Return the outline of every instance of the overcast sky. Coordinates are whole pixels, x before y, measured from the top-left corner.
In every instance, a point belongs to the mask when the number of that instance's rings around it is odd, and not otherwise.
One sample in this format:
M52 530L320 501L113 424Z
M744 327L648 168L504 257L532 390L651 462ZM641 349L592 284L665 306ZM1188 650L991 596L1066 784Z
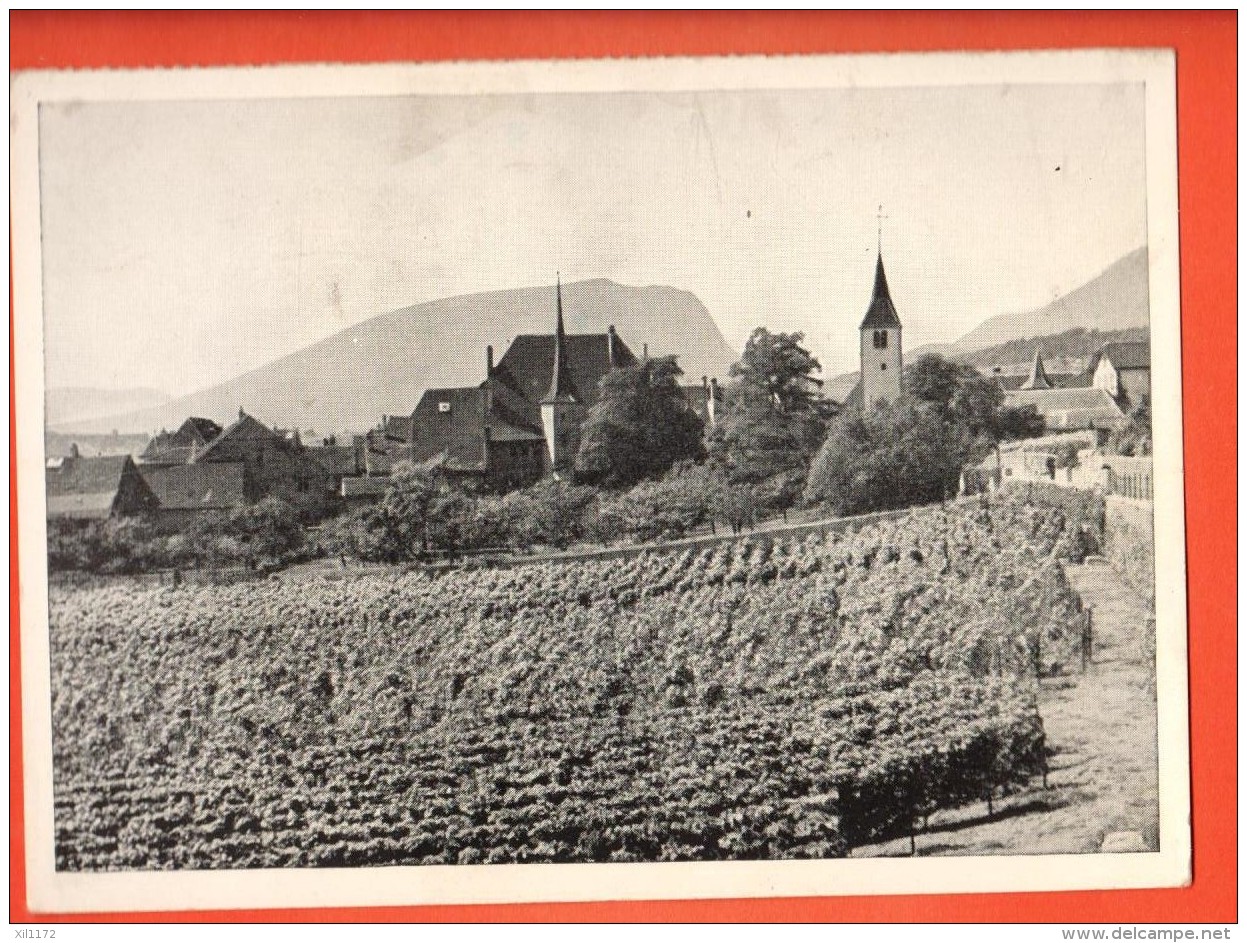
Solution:
M45 105L40 112L41 189L48 386L150 387L181 394L221 381L387 310L455 294L568 280L602 277L633 285L665 284L695 292L736 349L755 325L802 332L830 375L857 368L856 330L869 299L876 244L876 206L884 204L883 252L907 347L957 338L991 315L1037 307L1085 281L1146 240L1142 86L1104 85L611 95L443 96L334 100Z

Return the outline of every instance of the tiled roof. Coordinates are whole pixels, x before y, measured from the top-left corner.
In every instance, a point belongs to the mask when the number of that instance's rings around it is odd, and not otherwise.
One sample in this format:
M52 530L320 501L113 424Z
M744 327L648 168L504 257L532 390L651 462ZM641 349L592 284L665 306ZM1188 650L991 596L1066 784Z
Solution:
M244 414L226 428L198 454L197 461L209 456L232 440L269 440L288 448L296 448L294 443L248 414Z
M121 477L129 460L128 456L74 457L51 461L46 471L46 488L48 497L93 494L115 494L121 483Z
M199 417L189 417L183 425L184 431L188 426L193 427L205 443L209 442L223 431L222 427L217 423L209 418Z
M553 375L555 339L553 335L519 335L512 343L497 365L494 374L499 381L506 384L525 401L526 418L533 422L540 422L540 402L549 393ZM565 335L564 341L565 375L569 392L584 407L592 406L598 399L598 381L611 369L609 353L611 343L610 334ZM636 363L636 357L620 337L614 338L616 366L626 366Z
M142 454L143 460L165 463L189 461L222 433L222 427L211 419L200 417L189 417L176 431L158 433L150 442Z
M120 513L149 509L155 502L137 478L134 463L128 455L123 456L73 457L50 459L45 470L47 513L51 516L108 517L115 509ZM128 506L118 506L119 496ZM128 479L130 487L122 491Z
M161 510L194 510L229 509L241 506L245 503L245 467L242 463L226 462L140 466L140 473L159 501Z
M1099 426L1113 425L1122 419L1123 413L1106 391L1094 387L1084 387L1044 390L1019 390L1007 393L1006 404L1012 406L1035 405L1051 429L1070 428L1084 428L1092 424Z
M110 516L116 493L92 493L48 496L46 513L51 517L105 518Z
M859 329L899 329L901 324L889 291L881 255L878 255L875 278L870 304Z

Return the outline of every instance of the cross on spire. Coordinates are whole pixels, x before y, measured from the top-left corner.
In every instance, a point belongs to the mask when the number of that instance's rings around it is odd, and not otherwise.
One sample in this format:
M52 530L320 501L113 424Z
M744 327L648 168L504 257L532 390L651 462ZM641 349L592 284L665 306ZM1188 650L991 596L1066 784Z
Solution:
M877 248L879 253L881 254L881 243L882 221L891 217L889 217L883 214L883 208L882 204L879 204L877 214L877 222L878 226L877 239Z

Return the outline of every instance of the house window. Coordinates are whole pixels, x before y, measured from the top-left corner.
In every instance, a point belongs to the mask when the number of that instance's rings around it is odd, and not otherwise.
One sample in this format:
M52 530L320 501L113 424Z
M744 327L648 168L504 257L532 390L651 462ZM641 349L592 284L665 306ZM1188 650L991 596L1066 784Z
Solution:
M438 403L438 409L439 413L451 413L451 406L450 402L443 401Z
M873 345L875 349L886 349L888 345L888 332L885 330L877 330L873 332Z
M887 367L887 363L881 363L880 366L881 371L886 371Z

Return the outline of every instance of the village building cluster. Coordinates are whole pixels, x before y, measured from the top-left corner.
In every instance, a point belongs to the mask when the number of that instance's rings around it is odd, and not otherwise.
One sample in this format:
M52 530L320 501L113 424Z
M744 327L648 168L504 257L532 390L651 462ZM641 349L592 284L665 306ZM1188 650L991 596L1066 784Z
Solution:
M646 344L639 358L611 324L604 333L575 335L565 332L561 284L556 283L555 330L549 335L519 335L495 364L493 346L486 347L484 378L477 386L427 389L409 416L383 416L375 428L345 443L333 437L305 443L298 430L270 428L240 408L237 420L223 428L210 418L190 417L177 429L155 435L136 461L127 456L86 457L73 447L69 455L46 463L48 517L95 518L152 512L174 523L203 511L230 511L272 496L300 509L321 513L337 502L353 504L375 500L384 494L394 468L402 462L485 490L501 492L569 474L579 446L580 428L598 399L601 379L612 370L632 366L649 356ZM716 379L703 377L700 383L681 387L686 403L710 429L723 393Z
M475 386L427 389L409 415L383 416L376 427L343 443L332 437L305 443L297 430L269 427L239 408L237 419L224 428L209 418L189 417L177 430L157 433L139 456L82 456L75 445L67 456L48 459L46 473L47 514L51 518L99 518L153 512L175 524L204 511L230 511L272 496L313 514L381 497L397 464L405 463L487 491L502 492L569 474L579 447L581 427L596 402L603 376L648 358L648 344L638 356L611 324L603 333L570 335L565 332L561 283L556 282L553 333L518 335L496 363L492 345L485 349L483 380ZM1049 374L1038 348L1027 376L986 368L1004 391L1006 406L1035 406L1051 434L1071 433L1095 449L1150 394L1150 356L1147 342L1105 344L1079 372ZM903 380L902 324L889 289L880 247L870 302L860 326L860 379L843 405L860 409L900 397ZM716 379L682 386L687 406L711 429L724 395ZM1008 473L1030 478L1033 464L1051 479L1055 474L1052 453L1012 448ZM1007 473L1000 452L991 476L998 483Z

